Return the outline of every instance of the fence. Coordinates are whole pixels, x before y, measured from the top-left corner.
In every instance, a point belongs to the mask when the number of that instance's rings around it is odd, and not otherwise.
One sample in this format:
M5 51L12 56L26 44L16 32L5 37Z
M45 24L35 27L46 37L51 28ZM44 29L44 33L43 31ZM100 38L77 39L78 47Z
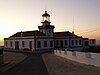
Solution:
M55 50L54 53L55 55L63 57L67 59L68 59L78 62L90 65L92 65L100 67L100 54L96 53L87 53L83 52L85 53L81 52L77 52L73 51L75 52L67 51Z

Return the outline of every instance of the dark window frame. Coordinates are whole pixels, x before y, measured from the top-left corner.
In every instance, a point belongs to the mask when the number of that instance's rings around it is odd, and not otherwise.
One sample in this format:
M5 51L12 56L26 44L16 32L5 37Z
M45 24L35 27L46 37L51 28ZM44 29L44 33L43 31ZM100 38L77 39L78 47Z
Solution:
M50 41L50 47L53 47L53 41Z
M89 46L89 41L85 41L84 44L85 46Z
M56 45L59 46L59 40L56 40Z
M95 44L95 40L92 40L92 44Z
M10 45L12 48L12 42L11 40Z
M74 44L74 40L71 40L71 44L73 47Z
M68 45L68 41L66 39L65 41L65 45Z
M25 41L22 41L22 47L25 47Z
M64 45L63 44L63 40L60 40L60 46L63 47Z
M29 48L32 49L32 41L29 41Z
M49 30L49 33L51 33L51 30Z
M47 47L47 41L44 41L44 47Z
M80 41L79 39L79 45L83 44L82 43L81 39Z
M75 40L75 45L78 45L78 40Z
M40 48L41 46L41 41L37 41L37 47Z

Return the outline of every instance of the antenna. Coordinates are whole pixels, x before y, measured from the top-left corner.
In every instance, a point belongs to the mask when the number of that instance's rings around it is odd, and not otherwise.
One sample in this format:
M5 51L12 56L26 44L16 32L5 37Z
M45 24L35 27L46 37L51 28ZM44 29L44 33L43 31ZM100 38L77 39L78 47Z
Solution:
M47 7L45 7L45 12L47 9Z
M74 34L74 15L73 18L73 31L72 31Z
M47 4L45 4L45 11L47 11Z

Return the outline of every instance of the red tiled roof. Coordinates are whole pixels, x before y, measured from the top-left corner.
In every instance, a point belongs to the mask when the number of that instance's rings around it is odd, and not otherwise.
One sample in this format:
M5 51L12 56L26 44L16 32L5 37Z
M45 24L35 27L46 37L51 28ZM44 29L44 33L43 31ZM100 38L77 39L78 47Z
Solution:
M46 35L41 32L37 30L35 31L28 31L22 32L18 32L8 38L15 37L21 37L22 35L22 37L35 36L44 36ZM67 31L63 32L54 32L54 37L69 36L72 36L73 34L71 32ZM74 34L74 36L78 37L78 36Z
M21 37L22 34L22 37L33 36L44 36L46 35L41 32L36 30L37 31L28 31L22 32L18 32L11 36L9 37Z
M82 36L78 36L72 33L68 31L63 31L65 32L56 32L54 33L54 37L58 37L65 36L73 36L74 35L74 37L81 38L82 38Z
M63 36L72 36L72 33L68 31L64 31L66 32L56 32L54 33L54 37Z

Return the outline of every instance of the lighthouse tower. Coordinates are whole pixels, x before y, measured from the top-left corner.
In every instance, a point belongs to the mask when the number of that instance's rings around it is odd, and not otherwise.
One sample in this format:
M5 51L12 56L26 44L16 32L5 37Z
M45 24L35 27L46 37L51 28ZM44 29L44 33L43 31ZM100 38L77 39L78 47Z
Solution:
M42 16L42 23L41 21L42 25L40 26L38 26L40 32L42 32L47 36L53 36L54 28L54 26L49 24L51 23L50 20L50 16L47 12L46 10L45 12Z

